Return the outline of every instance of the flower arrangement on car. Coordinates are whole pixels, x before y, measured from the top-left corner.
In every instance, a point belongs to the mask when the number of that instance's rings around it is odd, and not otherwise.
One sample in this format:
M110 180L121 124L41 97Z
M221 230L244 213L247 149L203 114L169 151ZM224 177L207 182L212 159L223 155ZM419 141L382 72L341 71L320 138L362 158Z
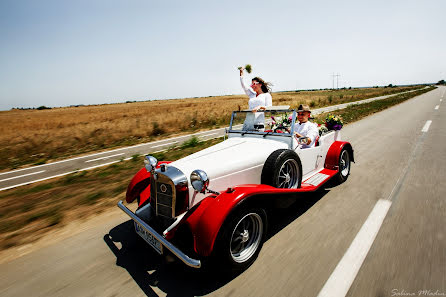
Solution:
M325 125L328 130L341 130L343 126L343 120L340 116L332 115L331 114L327 116L325 120Z
M279 129L283 129L284 130L289 131L292 123L292 115L288 116L285 112L285 114L278 117L271 116L272 121L271 126L272 124L271 129L275 130Z

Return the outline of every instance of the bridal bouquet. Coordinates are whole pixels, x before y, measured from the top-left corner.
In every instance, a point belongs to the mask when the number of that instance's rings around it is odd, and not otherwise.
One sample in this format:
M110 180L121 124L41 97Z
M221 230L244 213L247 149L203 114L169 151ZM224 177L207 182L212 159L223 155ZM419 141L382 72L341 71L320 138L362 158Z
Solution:
M245 67L238 67L239 71L240 70L243 68L249 73L253 72L252 71L252 66L250 64L246 64Z
M339 116L332 115L328 115L325 120L325 125L328 130L341 130L341 129L343 126L343 121L341 117Z

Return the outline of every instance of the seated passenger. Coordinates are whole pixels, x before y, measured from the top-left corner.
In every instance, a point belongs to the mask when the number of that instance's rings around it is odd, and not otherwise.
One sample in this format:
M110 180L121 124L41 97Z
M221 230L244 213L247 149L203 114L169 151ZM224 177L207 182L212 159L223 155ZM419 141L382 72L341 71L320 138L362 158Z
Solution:
M298 123L295 123L294 130L296 136L300 138L301 137L306 137L306 144L302 144L302 148L307 148L314 147L316 139L319 135L319 132L316 124L308 121L310 116L311 112L308 105L303 105L301 104L298 108L297 113L297 117Z

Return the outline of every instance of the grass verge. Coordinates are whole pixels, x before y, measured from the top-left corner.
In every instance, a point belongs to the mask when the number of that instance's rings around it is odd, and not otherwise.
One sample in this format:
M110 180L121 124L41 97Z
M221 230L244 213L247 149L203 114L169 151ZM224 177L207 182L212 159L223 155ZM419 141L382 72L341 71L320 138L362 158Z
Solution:
M33 242L45 234L69 221L88 217L101 212L111 207L115 207L117 201L124 199L125 191L131 178L143 165L143 157L135 155L129 160L88 171L77 172L60 178L21 187L0 192L0 250L15 246ZM382 110L429 91L435 87L395 96L385 99L359 105L352 105L335 113L343 117L346 124L359 120L366 116ZM196 138L192 138L178 147L172 147L165 151L154 154L159 160L176 160L222 141L222 138L201 142ZM326 114L316 116L316 121L323 122Z

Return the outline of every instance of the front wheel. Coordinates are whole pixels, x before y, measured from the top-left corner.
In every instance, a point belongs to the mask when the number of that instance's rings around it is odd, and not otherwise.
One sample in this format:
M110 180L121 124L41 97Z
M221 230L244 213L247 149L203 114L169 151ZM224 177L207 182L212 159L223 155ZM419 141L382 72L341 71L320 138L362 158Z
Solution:
M222 264L225 270L235 272L244 270L254 262L260 251L263 244L266 232L266 212L262 209L247 209L238 212L225 222L217 239L215 248L214 259Z

